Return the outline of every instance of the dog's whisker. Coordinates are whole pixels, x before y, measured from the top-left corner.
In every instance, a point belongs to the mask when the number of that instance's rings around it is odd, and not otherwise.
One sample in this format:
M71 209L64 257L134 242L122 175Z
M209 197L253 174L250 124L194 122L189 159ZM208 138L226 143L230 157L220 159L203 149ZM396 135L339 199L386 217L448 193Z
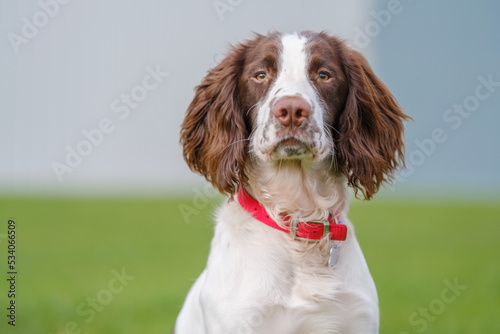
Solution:
M225 153L226 149L227 150L233 145L246 141L250 141L249 137L244 139L238 140L233 142L229 144L223 149L218 153L217 153L216 157L220 155L221 154Z
M259 106L257 105L260 103L257 103L255 104L247 110L246 115L248 116L249 114L252 110L253 109Z
M329 124L325 122L324 125L330 128L336 132L340 135L342 135L336 128Z

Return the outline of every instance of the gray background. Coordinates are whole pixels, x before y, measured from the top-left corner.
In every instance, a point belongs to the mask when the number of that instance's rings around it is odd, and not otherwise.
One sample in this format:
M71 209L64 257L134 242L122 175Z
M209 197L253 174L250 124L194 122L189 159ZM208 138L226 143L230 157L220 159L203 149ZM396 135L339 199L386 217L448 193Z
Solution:
M473 97L481 76L500 83L500 19L500 3L489 1L432 1L428 0L374 1L271 1L221 0L228 10L219 16L213 1L205 0L169 2L156 0L138 1L68 1L44 17L41 3L54 3L56 0L24 1L0 3L0 194L40 193L45 194L157 194L190 192L203 184L203 180L189 171L182 158L178 140L179 127L194 89L208 69L220 61L229 44L251 37L253 32L315 30L324 30L342 37L365 54L375 71L390 88L400 103L415 121L407 124L407 157L409 168L385 194L409 196L413 194L480 197L499 194L500 179L499 124L500 87L495 88L456 129L442 118L447 110ZM86 139L82 131L97 128L103 119L110 119L114 127L71 172L63 175L59 182L51 166L54 162L65 163L68 147L74 149ZM157 68L170 74L136 106L124 120L112 111L112 103L142 84L148 68ZM13 34L21 36L26 20L32 22L40 19L38 32L16 48L11 44ZM447 138L425 153L415 141L425 141L436 128Z

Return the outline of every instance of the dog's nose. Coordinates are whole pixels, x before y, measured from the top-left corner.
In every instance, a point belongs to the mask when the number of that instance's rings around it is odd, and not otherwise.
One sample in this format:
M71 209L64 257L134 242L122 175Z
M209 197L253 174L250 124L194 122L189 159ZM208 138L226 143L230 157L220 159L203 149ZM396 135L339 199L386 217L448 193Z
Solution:
M307 101L300 97L283 97L277 101L274 107L273 113L276 118L281 122L281 124L287 127L298 127L310 116L311 112L311 107Z

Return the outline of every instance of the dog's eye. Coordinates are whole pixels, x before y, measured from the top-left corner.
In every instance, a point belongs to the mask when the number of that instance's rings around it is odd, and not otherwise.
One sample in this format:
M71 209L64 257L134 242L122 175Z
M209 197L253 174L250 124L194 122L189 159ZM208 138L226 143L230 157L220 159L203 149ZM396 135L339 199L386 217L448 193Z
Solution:
M323 72L320 72L318 76L321 81L327 81L331 78L330 77L327 73Z
M259 73L255 76L255 79L258 81L263 81L268 78L267 77L266 73L262 72L261 72Z

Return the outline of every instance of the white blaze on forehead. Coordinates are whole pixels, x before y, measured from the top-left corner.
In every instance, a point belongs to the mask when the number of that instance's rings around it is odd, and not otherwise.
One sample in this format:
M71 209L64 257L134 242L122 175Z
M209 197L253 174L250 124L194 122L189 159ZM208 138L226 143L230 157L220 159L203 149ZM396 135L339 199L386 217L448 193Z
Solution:
M284 83L297 83L301 82L303 83L307 81L307 57L305 45L307 41L305 37L294 34L287 34L282 37L281 70L276 81L280 81Z

